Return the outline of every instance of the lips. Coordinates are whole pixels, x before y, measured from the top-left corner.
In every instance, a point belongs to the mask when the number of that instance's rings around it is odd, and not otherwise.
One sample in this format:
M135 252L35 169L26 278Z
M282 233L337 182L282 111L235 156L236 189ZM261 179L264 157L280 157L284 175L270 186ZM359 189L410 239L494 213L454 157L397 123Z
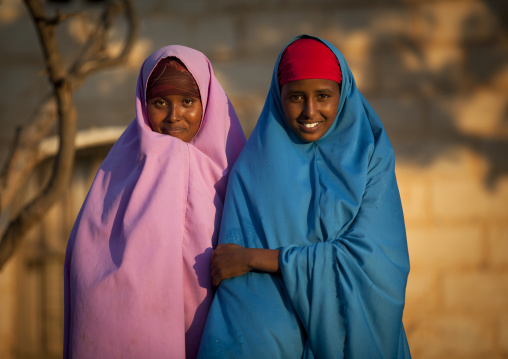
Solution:
M301 132L308 133L314 133L318 131L322 124L322 122L318 122L298 122L298 125Z
M181 127L178 127L169 126L165 127L162 127L161 129L161 133L174 136L182 133L186 131L186 129Z

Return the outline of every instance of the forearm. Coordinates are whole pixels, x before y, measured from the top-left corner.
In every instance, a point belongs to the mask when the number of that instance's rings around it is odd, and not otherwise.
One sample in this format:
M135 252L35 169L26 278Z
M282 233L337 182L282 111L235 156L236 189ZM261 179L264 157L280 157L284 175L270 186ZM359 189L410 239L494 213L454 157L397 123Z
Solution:
M245 248L250 252L249 259L250 257L249 267L254 271L258 271L272 273L280 273L279 258L280 250L263 249L255 248Z
M211 273L214 286L218 285L222 280L243 275L251 271L265 272L270 273L280 273L279 260L280 250L276 250L253 248L247 248L234 244L220 244L212 254L211 263Z

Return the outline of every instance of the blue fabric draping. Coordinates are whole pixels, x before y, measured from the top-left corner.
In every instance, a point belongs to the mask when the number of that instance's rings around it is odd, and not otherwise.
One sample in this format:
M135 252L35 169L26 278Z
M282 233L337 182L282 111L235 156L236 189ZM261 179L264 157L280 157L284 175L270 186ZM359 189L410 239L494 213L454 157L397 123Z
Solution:
M234 243L251 248L282 249L279 259L281 275L253 272L223 281L218 288L209 314L199 353L199 358L409 358L410 354L402 322L409 263L403 214L394 171L394 152L380 120L357 88L351 72L342 54L331 43L318 39L328 46L338 58L343 75L338 113L334 124L322 138L312 143L303 143L288 127L284 119L277 76L280 54L274 69L270 88L263 111L230 176L223 215L219 243Z

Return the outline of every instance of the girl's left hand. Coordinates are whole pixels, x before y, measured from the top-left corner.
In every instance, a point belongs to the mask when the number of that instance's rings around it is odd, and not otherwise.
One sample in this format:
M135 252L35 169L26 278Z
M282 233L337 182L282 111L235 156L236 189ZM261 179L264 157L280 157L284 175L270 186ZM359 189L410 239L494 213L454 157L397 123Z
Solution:
M212 254L211 261L211 273L213 284L217 287L222 280L242 275L249 272L252 269L249 264L250 262L250 253L249 249L233 243L226 244L219 244Z
M280 273L279 260L280 250L265 249L257 248L246 248L236 244L231 243L227 244L219 244L212 254L211 263L211 273L213 284L217 287L222 280L242 275L254 270L269 273Z

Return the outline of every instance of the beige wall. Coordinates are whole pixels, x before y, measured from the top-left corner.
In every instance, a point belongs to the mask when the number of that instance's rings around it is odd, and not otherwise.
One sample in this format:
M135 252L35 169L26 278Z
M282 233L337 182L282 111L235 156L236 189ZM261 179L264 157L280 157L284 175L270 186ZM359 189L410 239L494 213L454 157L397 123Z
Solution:
M174 1L140 0L136 2L141 21L140 35L128 66L95 75L75 94L81 129L97 126L127 125L134 116L134 90L139 67L143 59L159 47L175 43L197 48L210 58L217 76L234 104L247 134L251 132L265 99L274 63L280 49L295 35L306 33L323 37L336 45L345 54L360 89L384 122L396 151L398 179L405 213L412 268L408 284L404 320L410 347L415 358L508 358L508 3L504 0L406 0L220 0ZM15 125L24 122L48 86L39 74L42 65L34 30L19 0L3 0L0 4L0 144L2 158ZM29 241L22 251L0 274L0 358L35 357L36 350L20 350L24 344L40 349L40 326L50 325L39 318L32 327L19 323L19 318L29 316L23 305L37 313L37 295L42 296L55 324L52 333L58 333L60 289L35 290L38 282L26 272ZM82 41L83 22L75 19L62 33L66 57L71 58L75 51L71 45ZM79 189L66 213L71 221L86 190ZM35 297L30 305L26 299L18 304L20 294L28 291ZM55 340L47 353L56 353L59 345L57 335ZM47 268L46 282L59 281ZM67 231L60 230L60 246L64 246ZM86 6L84 2L75 0L73 7Z

